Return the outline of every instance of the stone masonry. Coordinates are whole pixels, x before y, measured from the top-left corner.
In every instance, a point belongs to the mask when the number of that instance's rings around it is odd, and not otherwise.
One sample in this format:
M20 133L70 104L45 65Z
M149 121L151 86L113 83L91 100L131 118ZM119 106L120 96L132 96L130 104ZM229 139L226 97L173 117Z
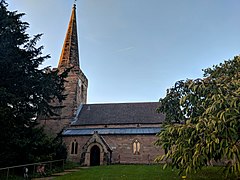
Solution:
M80 163L85 166L95 165L114 164L120 163L125 164L149 164L154 163L154 159L165 152L152 144L157 140L156 134L162 129L160 127L165 117L163 114L156 114L156 109L159 102L131 103L120 103L98 104L87 104L87 98L88 80L81 69L79 62L78 39L77 33L76 8L74 4L72 11L58 66L59 73L63 71L67 68L71 68L65 83L65 90L64 94L67 94L66 100L60 103L56 100L52 102L53 106L63 106L55 111L59 116L45 117L39 119L40 124L44 126L46 132L52 136L61 135L68 151L68 160Z

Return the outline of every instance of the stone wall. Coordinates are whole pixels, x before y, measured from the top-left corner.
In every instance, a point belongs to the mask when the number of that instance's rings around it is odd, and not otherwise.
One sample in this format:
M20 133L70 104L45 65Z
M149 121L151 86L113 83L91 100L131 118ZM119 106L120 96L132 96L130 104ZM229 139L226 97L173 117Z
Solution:
M156 147L153 143L157 140L157 137L153 135L105 135L101 136L103 137L112 150L112 161L111 161L114 165L115 163L128 164L149 164L154 163L154 159L159 155L163 154L164 152L160 147ZM68 151L68 159L71 161L80 162L80 158L82 153L82 148L85 144L91 137L92 136L80 136L76 137L72 136L73 137L64 137L63 139L67 147ZM70 154L71 150L71 144L75 139L78 143L78 153L75 155ZM140 150L139 154L134 154L133 151L133 142L137 139L140 143Z
M87 101L87 95L88 81L86 77L81 70L78 67L74 68L69 72L68 76L64 85L65 86L65 90L63 94L67 95L66 99L60 103L56 100L52 101L51 105L54 106L62 106L62 108L57 108L54 112L60 116L53 116L49 117L43 116L38 119L40 126L43 125L46 133L55 136L59 133L71 123L75 115L77 109L80 104L85 104ZM62 71L61 69L60 72Z
M64 94L67 94L67 96L65 100L63 101L61 105L64 106L61 110L61 118L65 119L66 118L70 119L70 120L74 117L77 107L81 104L86 104L87 100L87 95L88 81L84 74L83 73L79 68L75 68L70 71L67 78L66 77L65 88Z
M81 155L83 151L83 147L86 143L91 137L92 136L79 136L77 137L73 136L69 136L67 137L63 137L63 141L65 144L67 149L68 155L68 159L69 161L78 162L79 164L81 156ZM77 154L71 154L71 143L75 141L75 139L78 144L78 150Z
M38 121L41 124L39 125L44 127L44 129L45 133L52 137L56 137L58 134L62 132L62 130L70 125L69 119L54 119L48 118L50 119L42 119Z

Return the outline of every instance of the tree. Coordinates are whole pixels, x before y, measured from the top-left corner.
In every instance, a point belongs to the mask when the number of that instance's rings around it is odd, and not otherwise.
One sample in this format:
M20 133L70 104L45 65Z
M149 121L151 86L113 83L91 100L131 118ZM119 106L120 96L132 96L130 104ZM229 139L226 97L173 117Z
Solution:
M61 74L57 71L50 71L48 67L43 69L39 69L39 66L42 62L50 57L49 55L43 56L42 53L43 46L36 47L36 43L40 38L42 34L35 35L31 40L26 30L29 26L27 22L22 22L21 18L24 14L15 12L11 12L7 10L7 4L4 0L0 0L0 5L0 125L0 157L1 161L0 166L4 166L19 163L25 163L32 158L21 156L20 152L30 148L30 152L35 145L40 142L33 141L34 136L42 136L46 141L46 144L53 143L47 141L51 141L36 127L37 123L36 120L40 114L53 115L53 107L48 103L55 98L61 101L66 97L62 93L64 89L64 79L67 74L67 70Z
M160 104L159 112L165 113L168 118L164 126L162 131L158 134L159 138L156 144L167 150L167 153L157 158L158 161L165 160L169 162L172 166L180 169L180 173L186 172L184 173L194 172L208 165L212 162L220 162L225 165L225 172L227 176L230 173L240 174L240 99L240 57L236 56L233 60L226 61L220 64L204 70L204 78L194 80L178 81L174 87L167 91L167 94L165 98L160 100L161 106Z

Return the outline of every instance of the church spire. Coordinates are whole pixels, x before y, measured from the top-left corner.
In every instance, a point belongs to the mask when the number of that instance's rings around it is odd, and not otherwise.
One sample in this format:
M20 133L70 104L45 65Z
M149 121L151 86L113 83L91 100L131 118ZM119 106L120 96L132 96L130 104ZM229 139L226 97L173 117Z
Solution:
M79 67L79 61L78 42L77 32L76 13L76 4L74 3L70 20L64 42L60 58L58 66L58 68L65 67L73 67L71 66Z

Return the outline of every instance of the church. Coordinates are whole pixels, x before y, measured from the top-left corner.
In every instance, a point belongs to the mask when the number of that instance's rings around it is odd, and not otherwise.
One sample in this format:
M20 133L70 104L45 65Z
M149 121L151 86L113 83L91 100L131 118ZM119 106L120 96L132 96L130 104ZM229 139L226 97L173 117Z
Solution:
M153 163L156 156L164 153L163 149L153 145L157 139L156 135L161 129L161 125L165 118L163 114L155 113L159 103L157 102L123 103L87 104L87 98L88 80L80 67L79 58L78 40L76 14L76 5L74 4L71 15L59 62L57 70L61 71L72 66L65 83L65 93L68 97L62 102L53 102L52 104L64 107L56 110L58 116L48 117L43 117L39 120L41 125L45 127L46 132L54 136L59 135L62 137L68 152L68 160L78 162L84 166L91 166L113 164L149 164Z

